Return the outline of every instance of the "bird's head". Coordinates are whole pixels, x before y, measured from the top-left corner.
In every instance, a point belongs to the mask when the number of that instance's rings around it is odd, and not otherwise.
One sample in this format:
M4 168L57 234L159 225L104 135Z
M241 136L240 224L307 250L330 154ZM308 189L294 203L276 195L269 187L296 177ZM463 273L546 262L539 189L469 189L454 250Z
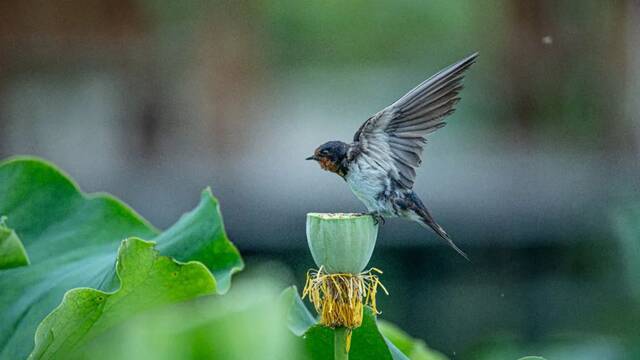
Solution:
M330 141L321 145L314 151L314 155L310 156L305 160L313 160L317 161L323 170L330 171L342 176L346 176L346 169L344 163L347 157L347 153L350 145L340 141Z

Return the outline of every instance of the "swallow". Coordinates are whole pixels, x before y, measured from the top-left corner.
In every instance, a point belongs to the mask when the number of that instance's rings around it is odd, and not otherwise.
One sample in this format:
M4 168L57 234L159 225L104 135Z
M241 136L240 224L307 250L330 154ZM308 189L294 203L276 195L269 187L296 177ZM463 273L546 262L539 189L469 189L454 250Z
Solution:
M397 217L409 219L431 229L461 255L467 259L467 255L455 244L443 227L439 225L413 189L417 168L422 164L422 154L427 135L445 126L445 118L453 113L460 99L459 95L463 87L462 81L466 72L477 59L478 53L475 53L445 68L418 85L392 104L367 119L356 132L350 144L340 141L329 141L319 146L307 160L316 160L323 170L333 172L345 180L354 194L366 207L369 215L373 216L375 223L384 223L386 217Z

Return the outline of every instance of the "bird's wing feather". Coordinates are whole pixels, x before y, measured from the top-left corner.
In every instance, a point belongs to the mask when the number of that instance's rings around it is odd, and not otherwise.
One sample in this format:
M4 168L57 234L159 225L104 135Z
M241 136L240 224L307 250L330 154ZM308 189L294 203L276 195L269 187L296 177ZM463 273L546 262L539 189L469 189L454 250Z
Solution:
M426 135L445 126L444 118L454 112L454 106L460 99L458 95L462 88L462 82L465 72L476 60L478 54L474 53L462 60L442 70L417 86L391 105L376 114L363 123L354 136L354 140L359 156L371 157L367 161L373 161L380 164L400 185L407 189L412 189L415 178L415 169L420 166L423 147L426 143Z

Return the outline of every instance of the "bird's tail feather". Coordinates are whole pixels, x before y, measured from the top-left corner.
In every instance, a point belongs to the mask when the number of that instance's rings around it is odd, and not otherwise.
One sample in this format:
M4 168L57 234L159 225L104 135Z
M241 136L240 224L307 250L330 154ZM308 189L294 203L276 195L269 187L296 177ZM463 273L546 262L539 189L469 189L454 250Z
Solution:
M469 261L469 258L464 251L463 251L455 244L451 238L446 232L435 220L423 204L419 204L423 206L421 206L415 211L415 215L414 219L424 227L427 227L431 229L438 235L448 243L453 249L467 260Z

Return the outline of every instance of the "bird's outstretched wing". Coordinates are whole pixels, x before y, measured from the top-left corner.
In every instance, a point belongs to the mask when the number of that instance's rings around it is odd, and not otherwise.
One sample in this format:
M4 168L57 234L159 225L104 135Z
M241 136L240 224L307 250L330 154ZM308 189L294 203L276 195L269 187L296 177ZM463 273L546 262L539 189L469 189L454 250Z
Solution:
M465 72L475 61L478 54L474 53L462 60L442 70L417 86L391 105L371 117L359 128L354 137L354 144L359 157L363 155L384 169L402 186L409 190L413 187L415 176L415 169L420 166L423 147L426 143L425 135L445 126L444 118L454 112L454 106L460 99L458 95L462 88L462 81Z

